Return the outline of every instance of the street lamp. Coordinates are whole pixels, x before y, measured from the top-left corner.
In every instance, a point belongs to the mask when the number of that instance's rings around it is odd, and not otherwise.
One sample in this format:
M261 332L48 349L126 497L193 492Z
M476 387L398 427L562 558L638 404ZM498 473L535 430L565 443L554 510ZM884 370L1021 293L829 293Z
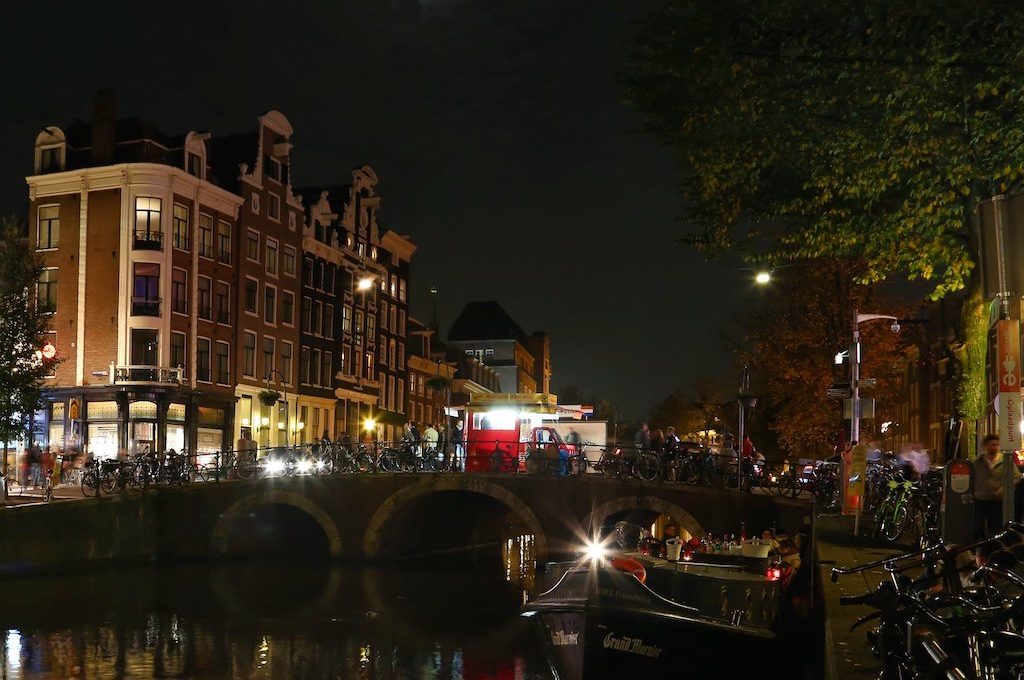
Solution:
M771 271L767 270L763 270L757 272L754 278L755 282L759 285L766 285L770 283L772 279L772 275Z
M861 323L876 320L888 320L892 322L891 329L895 334L901 330L898 317L890 315L874 314L860 314L855 310L852 329L853 341L850 351L852 408L850 430L850 443L859 443L860 433L860 419L861 409L859 393L861 355L859 341L860 334L859 327Z
M373 276L364 276L359 279L357 283L357 289L362 292L368 291L373 285Z
M744 366L741 380L741 384L737 399L738 407L738 428L737 469L737 490L742 492L742 460L745 437L745 414L747 409L752 409L756 405L757 397L750 392L749 385L749 374L748 367Z

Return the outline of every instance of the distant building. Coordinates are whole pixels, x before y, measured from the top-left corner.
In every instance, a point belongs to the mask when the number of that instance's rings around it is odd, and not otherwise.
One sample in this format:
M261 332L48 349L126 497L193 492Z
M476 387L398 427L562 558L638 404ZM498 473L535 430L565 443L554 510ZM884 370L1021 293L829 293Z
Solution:
M437 340L433 329L427 327L418 321L409 318L409 353L407 361L409 382L406 411L407 419L420 423L428 423L439 424L446 423L446 409L449 405L449 392L454 386L457 364L446 360L444 345ZM446 387L440 386L441 382L446 383Z
M495 372L499 379L499 391L514 393L538 393L538 382L542 388L545 382L550 386L551 372L547 336L543 334L536 335L532 341L500 304L494 301L480 301L467 304L451 327L446 341L450 358L474 357Z

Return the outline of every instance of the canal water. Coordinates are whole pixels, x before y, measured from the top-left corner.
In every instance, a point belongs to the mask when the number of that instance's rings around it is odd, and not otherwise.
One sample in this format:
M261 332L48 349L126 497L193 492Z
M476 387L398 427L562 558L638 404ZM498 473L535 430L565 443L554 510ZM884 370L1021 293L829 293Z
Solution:
M551 677L532 628L517 614L533 585L529 540L510 539L503 548L504 565L492 560L490 566L425 563L370 569L307 562L246 560L209 566L131 569L0 581L0 680L87 678L335 679L339 678L538 679Z

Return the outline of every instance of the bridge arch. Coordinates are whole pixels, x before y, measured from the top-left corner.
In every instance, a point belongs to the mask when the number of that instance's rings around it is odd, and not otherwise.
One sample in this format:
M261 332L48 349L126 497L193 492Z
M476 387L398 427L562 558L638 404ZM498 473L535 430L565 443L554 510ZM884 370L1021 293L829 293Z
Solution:
M385 529L390 521L412 502L432 494L451 492L462 492L487 497L501 503L525 524L533 535L536 563L543 564L548 558L548 541L542 525L533 511L514 493L502 486L489 481L479 475L444 475L425 479L421 482L401 489L384 500L370 519L364 537L363 554L371 559L380 556Z
M330 558L335 559L341 557L342 544L337 526L327 511L305 495L281 489L268 489L247 495L233 503L219 517L212 531L211 544L212 552L216 555L224 555L228 553L232 527L235 523L247 514L263 506L284 505L300 510L311 517L322 529L327 541Z
M678 505L667 500L656 496L626 496L609 500L592 509L588 524L593 536L603 523L604 519L619 512L635 510L647 510L671 517L678 522L680 528L686 530L691 536L696 537L702 536L706 533L697 519L689 512Z

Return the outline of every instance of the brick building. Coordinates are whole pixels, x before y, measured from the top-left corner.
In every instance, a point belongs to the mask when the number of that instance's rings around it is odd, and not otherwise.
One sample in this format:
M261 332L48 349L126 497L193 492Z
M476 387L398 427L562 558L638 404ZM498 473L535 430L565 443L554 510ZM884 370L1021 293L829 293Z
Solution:
M414 319L410 318L408 329L409 336L408 369L408 392L405 412L410 420L420 423L441 424L447 422L446 409L452 404L450 392L454 384L457 364L448 362L445 355L445 347L435 336L435 331ZM447 381L447 388L439 388L438 378Z
M308 209L303 244L303 367L303 400L336 399L334 432L358 435L369 420L375 424L379 438L390 440L399 437L405 418L409 267L416 246L405 236L384 227L377 219L381 201L376 192L379 179L369 165L354 169L350 186L302 190ZM332 376L324 377L329 365Z
M212 148L213 167L219 183L243 199L234 232L234 254L231 258L236 274L233 284L236 296L228 321L235 329L235 355L227 359L234 367L235 422L234 440L245 430L262 446L295 443L304 422L297 416L297 358L300 344L297 318L300 284L299 261L302 243L303 206L291 187L291 139L294 131L286 117L273 110L259 117L255 131L213 139ZM209 248L209 232L200 225L199 259L209 258L215 250L220 260L221 244L232 241L232 235L219 227L213 238L218 247ZM270 389L282 395L276 407L261 404L258 393ZM214 316L222 322L221 293L214 290ZM201 280L198 301L201 307L211 298L201 287L209 284ZM204 350L205 340L197 335L200 355Z
M79 447L98 457L115 457L121 449L133 453L153 449L218 450L230 441L234 376L223 359L236 339L230 323L221 323L197 302L203 289L207 306L214 295L227 296L220 304L233 309L233 230L243 199L209 181L207 150L208 135L193 131L181 136L167 136L139 119L118 119L110 93L100 93L92 124L77 122L65 129L49 125L36 137L33 174L28 177L30 240L46 267L38 285L39 302L52 310L53 343L63 361L47 384L44 408L34 417L34 438L57 448ZM224 241L211 240L209 257L198 257L203 230L228 236ZM194 340L205 338L200 349Z

